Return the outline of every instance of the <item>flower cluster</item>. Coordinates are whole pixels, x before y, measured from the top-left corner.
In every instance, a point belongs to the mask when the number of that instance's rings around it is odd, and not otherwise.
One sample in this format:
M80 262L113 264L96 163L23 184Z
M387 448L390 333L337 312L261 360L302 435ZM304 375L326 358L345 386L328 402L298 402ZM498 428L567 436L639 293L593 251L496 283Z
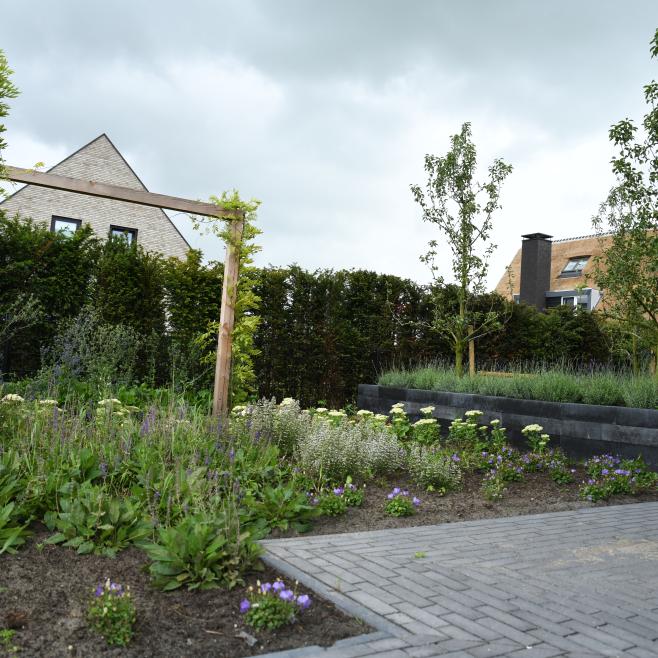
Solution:
M548 434L543 433L543 427L537 424L531 424L526 426L522 429L522 433L525 437L529 444L532 452L542 454L546 449L550 440L550 438Z
M298 594L281 580L277 580L272 583L268 582L263 583L257 582L257 587L250 586L248 596L240 602L240 612L245 615L245 619L248 624L257 629L275 630L288 623L292 622L298 612L307 610L312 604L311 598L306 594Z
M113 582L108 578L105 582L100 584L96 587L88 609L88 619L91 627L104 637L109 645L126 646L132 638L134 625L136 618L136 611L130 593L129 587Z
M591 458L586 462L585 467L589 478L583 485L580 490L581 497L590 501L604 500L613 495L624 494L635 494L655 488L658 484L658 474L648 470L641 458L633 460L623 460L619 457L609 454L605 454Z
M439 442L440 434L439 425L437 419L426 417L415 422L412 427L413 432L412 439L420 444L429 445Z
M412 515L421 504L421 500L415 496L410 500L410 495L408 490L403 490L399 487L395 487L387 496L388 502L385 508L385 512L389 515L399 517Z
M0 400L1 403L19 403L24 402L24 398L17 394L8 394L3 397Z
M498 454L494 454L483 451L481 454L483 466L489 470L488 476L501 478L504 482L523 480L524 468L524 463L518 452L509 446L502 448Z

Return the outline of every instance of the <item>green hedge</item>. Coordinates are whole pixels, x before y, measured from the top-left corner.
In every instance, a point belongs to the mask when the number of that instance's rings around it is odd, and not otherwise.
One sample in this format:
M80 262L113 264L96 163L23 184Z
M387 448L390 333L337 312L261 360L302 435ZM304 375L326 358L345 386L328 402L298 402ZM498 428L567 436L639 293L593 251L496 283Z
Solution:
M100 241L87 227L66 238L28 220L4 217L0 211L0 316L6 319L16 301L33 295L43 313L37 321L3 342L0 332L0 372L11 378L36 374L64 324L70 333L72 319L91 308L107 325L120 327L139 336L138 358L132 369L137 381L153 386L175 381L196 389L211 386L212 368L203 364L203 350L213 349L212 341L203 348L196 340L219 315L223 267L217 263L204 264L200 251L190 251L185 261L158 258L120 240ZM258 271L255 293L259 296L261 321L255 340L259 353L254 361L260 396L294 396L307 406L321 401L334 407L355 400L358 383L372 383L387 369L452 358L449 344L428 329L432 315L428 288L407 279L363 270L320 270L312 272L293 266L285 268L266 267ZM477 342L478 363L506 364L527 360L549 362L564 360L579 364L606 363L617 356L609 348L606 329L596 315L563 307L545 314L525 306L512 305L493 293L479 299L484 309L495 305L509 318L504 331ZM443 295L448 313L454 291L448 287Z

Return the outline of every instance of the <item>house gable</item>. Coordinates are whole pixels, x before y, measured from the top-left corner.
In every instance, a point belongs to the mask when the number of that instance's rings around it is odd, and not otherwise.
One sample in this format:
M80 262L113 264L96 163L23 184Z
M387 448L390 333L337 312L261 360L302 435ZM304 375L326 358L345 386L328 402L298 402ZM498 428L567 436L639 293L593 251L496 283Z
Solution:
M147 251L161 254L166 257L185 258L190 246L166 214L160 209L130 203L30 185L26 185L0 204L0 208L10 214L17 213L24 217L29 217L50 227L53 216L75 219L89 225L99 237L107 238L111 226L135 229L138 242ZM145 186L107 136L103 134L98 137L50 169L50 173L85 180L91 180L146 191Z

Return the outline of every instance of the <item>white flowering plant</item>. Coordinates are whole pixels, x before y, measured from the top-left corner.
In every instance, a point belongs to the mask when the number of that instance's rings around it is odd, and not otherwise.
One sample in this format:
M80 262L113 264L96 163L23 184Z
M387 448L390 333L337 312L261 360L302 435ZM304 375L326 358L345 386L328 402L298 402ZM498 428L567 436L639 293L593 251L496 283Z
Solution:
M522 429L522 433L528 442L532 452L541 455L545 452L550 441L550 436L543 432L543 427L538 424L531 424L526 426Z
M370 423L342 424L335 425L327 421L314 422L308 432L300 438L296 456L304 473L312 478L320 478L332 483L344 483L349 475L358 479L365 479L373 475L391 472L400 467L403 461L403 452L398 444L395 434L389 428Z
M437 419L431 418L422 418L415 422L412 427L412 439L417 443L424 445L431 445L437 443L440 437L440 429Z

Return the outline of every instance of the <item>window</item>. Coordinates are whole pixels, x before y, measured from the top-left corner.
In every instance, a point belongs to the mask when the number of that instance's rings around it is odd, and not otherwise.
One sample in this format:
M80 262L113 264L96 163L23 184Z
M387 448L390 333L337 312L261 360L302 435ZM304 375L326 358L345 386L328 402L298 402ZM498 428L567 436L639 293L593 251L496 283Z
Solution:
M74 219L57 216L52 216L50 230L55 233L59 233L70 236L74 234L81 225L82 221L78 219Z
M589 259L589 256L583 256L579 257L570 258L566 265L559 276L563 277L573 277L580 276L583 270Z
M567 296L569 297L562 297L561 300L562 305L573 306L575 305L575 297L571 296Z
M119 238L124 239L131 245L136 242L137 236L137 229L117 226L112 225L110 228L110 238Z

